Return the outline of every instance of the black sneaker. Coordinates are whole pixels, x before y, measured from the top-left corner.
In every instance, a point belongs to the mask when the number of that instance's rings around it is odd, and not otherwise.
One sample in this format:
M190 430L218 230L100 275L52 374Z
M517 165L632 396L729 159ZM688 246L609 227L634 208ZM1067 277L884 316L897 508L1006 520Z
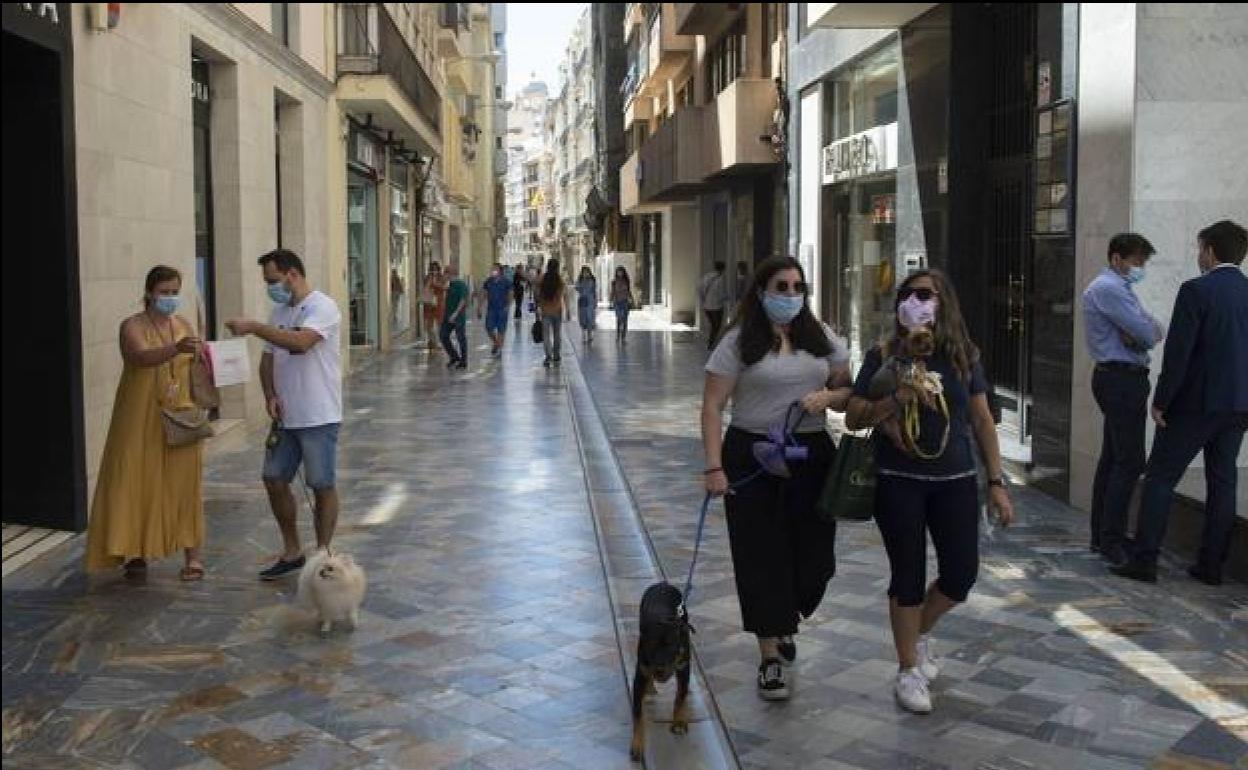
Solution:
M545 358L543 362L543 366L546 368L550 368L551 366L551 359L549 358Z
M760 664L757 682L759 694L764 700L773 701L787 700L790 695L789 685L787 681L782 660L775 658L771 658Z
M458 359L453 358L447 363L446 368L449 370L456 368L458 364Z
M781 638L777 645L777 650L783 663L787 666L791 666L795 664L797 653L797 649L795 641L792 636L787 636Z
M457 369L463 370L467 368L467 363L466 359L460 359L456 365Z
M302 569L306 562L306 557L301 556L296 559L288 561L280 559L273 565L259 573L259 578L266 581L275 580Z

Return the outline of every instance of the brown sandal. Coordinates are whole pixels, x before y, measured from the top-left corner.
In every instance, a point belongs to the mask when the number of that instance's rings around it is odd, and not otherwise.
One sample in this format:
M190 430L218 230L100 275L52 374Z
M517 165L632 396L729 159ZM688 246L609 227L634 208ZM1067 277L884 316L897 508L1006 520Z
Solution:
M205 568L200 564L197 563L184 566L180 572L180 579L184 582L196 582L202 580L205 575Z

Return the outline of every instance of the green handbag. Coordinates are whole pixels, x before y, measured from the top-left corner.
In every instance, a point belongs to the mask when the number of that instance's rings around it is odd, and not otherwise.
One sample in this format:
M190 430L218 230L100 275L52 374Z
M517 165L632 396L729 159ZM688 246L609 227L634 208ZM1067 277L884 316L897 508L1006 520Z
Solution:
M816 513L824 522L833 522L837 520L858 521L867 521L874 517L876 474L873 442L869 435L864 437L847 433L842 436L825 482L815 506Z

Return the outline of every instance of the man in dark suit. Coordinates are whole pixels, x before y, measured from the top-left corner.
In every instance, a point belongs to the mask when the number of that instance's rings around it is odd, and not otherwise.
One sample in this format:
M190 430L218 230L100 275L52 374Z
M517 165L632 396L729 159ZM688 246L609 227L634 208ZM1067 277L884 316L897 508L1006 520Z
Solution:
M1114 574L1148 582L1156 581L1156 562L1164 536L1175 486L1197 453L1204 450L1206 481L1206 519L1198 562L1188 570L1191 577L1210 585L1219 585L1236 513L1237 458L1248 424L1248 279L1240 268L1248 248L1248 231L1227 219L1200 231L1198 263L1203 275L1183 284L1176 299L1159 380L1153 397L1152 416L1158 427L1147 468L1133 556L1127 563L1109 568Z

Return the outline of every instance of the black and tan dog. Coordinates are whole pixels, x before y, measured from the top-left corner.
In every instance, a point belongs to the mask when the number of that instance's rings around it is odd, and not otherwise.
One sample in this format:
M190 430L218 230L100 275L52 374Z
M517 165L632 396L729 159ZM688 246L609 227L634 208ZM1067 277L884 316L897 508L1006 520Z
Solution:
M655 691L654 682L667 682L675 672L678 686L670 729L673 734L682 735L687 734L689 717L687 703L691 672L691 628L680 590L668 583L662 582L649 586L643 595L640 608L640 634L637 651L637 666L633 682L632 705L633 729L630 751L632 760L640 761L644 750L645 722L643 715L643 701L648 693Z

